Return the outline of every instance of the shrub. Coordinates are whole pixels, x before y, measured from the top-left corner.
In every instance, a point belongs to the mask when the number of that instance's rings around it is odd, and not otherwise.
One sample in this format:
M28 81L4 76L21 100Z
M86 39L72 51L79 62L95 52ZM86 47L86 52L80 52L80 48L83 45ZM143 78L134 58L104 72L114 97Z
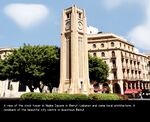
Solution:
M21 99L24 100L48 100L49 99L47 95L44 93L36 93L28 92L30 93L26 93L22 95L21 94Z
M102 93L104 94L90 94L89 97L90 100L123 100L121 97L116 94L106 94Z
M116 94L92 94L88 95L82 94L67 94L63 93L65 94L51 93L26 93L22 95L21 96L21 100L123 100L123 97Z
M119 97L123 100L128 100L130 98L126 95L124 95L118 94Z
M88 96L83 94L60 94L54 93L52 94L47 94L50 101L51 100L87 100L88 98Z
M22 95L21 94L21 99L24 100L88 100L88 96L83 94L65 94L51 93L26 93Z

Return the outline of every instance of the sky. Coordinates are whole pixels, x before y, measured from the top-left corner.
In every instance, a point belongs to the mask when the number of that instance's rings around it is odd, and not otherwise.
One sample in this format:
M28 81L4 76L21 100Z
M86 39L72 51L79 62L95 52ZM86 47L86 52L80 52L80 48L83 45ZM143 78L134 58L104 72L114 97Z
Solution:
M94 27L103 32L110 32L116 34L125 38L126 39L142 52L150 52L150 0L0 0L0 48L16 48L24 45L22 44L39 45L55 45L60 47L61 19L62 11L67 8L75 4L80 8L85 9L87 18L87 22L88 26Z

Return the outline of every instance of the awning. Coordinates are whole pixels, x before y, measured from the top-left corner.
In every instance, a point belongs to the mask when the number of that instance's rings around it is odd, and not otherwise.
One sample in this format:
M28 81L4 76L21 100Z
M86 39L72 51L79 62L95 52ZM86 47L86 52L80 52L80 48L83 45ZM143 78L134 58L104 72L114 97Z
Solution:
M143 90L139 89L126 89L125 94L127 94L138 93Z

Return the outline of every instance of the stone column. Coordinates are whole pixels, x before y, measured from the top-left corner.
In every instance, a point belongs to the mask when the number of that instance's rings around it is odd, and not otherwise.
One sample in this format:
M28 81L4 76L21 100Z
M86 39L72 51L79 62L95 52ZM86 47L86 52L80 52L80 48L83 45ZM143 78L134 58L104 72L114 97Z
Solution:
M134 84L134 89L137 89L136 85L136 81Z
M144 88L144 86L142 82L141 81L141 86L143 90Z
M60 83L58 92L61 93L65 91L67 92L67 89L65 89L65 85L66 75L66 39L64 34L65 30L64 24L65 26L65 20L63 18L65 17L65 13L63 10L62 18L62 22L61 26L62 24L61 30L62 28L61 32L62 30L61 37L61 43L60 58Z
M133 89L132 84L130 81L130 88Z
M113 86L111 82L109 85L110 89L110 93L113 93Z
M128 84L129 83L125 82L126 89L128 89Z
M124 94L123 84L123 80L120 80L118 84L120 85L121 93L122 94Z
M76 29L77 27L77 19L76 21L77 16L76 18L77 14L76 15L77 10L75 6L74 8L73 6L72 11L73 14L71 14L71 24L72 22L71 27L71 80L70 93L79 93L79 88L80 90L79 85L80 87L79 78L79 74L78 59L78 36L77 36L78 34Z
M100 90L104 89L103 88L102 84L99 84L99 85ZM98 92L101 93L102 93L102 91Z
M147 84L146 82L145 85L145 89L148 89Z
M89 70L88 55L88 48L87 33L87 23L85 10L84 9L83 16L83 34L84 32L83 37L83 44L84 52L83 50L84 54L84 64L83 62L84 68L83 67L84 72L83 70L83 77L85 78L84 81L85 81L84 84L86 85L83 85L87 88L85 88L85 92L91 93L95 92L94 91L93 87L90 86L89 74Z

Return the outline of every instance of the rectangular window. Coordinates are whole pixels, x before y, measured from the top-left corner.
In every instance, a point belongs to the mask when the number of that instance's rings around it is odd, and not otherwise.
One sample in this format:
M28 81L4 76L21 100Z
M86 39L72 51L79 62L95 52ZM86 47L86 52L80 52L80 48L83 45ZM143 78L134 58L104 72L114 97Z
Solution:
M8 81L8 88L6 89L10 90L11 85L11 81Z
M79 17L81 20L81 13L79 13Z
M71 13L69 12L70 13L66 13L67 19L71 18Z

